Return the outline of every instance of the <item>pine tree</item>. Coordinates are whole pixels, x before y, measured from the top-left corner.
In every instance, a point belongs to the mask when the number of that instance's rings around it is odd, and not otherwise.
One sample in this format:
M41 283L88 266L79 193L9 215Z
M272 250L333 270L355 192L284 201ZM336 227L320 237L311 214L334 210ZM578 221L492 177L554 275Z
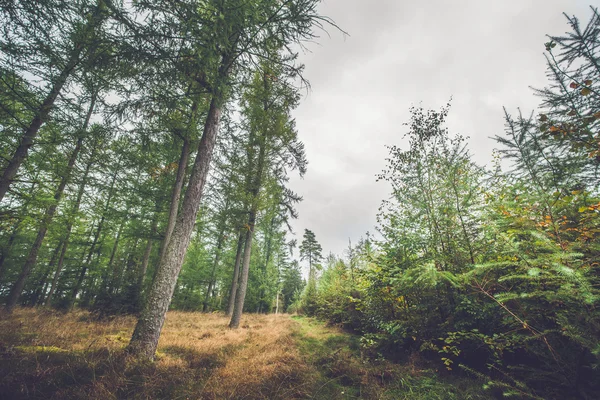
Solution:
M311 230L305 229L302 242L299 248L300 252L300 259L308 262L309 270L309 281L310 279L314 280L316 277L316 272L323 258L322 254L322 248L316 239L315 235Z

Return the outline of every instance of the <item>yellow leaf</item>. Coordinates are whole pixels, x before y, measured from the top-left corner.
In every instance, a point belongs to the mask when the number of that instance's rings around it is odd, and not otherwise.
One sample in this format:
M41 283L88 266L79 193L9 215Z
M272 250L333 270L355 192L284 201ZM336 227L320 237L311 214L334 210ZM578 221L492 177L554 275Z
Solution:
M588 88L583 88L580 93L584 96L586 96L590 94L591 92L592 91Z

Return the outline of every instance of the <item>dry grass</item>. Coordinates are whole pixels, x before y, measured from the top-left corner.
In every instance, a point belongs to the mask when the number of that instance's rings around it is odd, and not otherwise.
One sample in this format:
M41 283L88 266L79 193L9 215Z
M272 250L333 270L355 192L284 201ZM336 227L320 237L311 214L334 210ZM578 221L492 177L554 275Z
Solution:
M156 362L152 363L137 361L124 352L135 323L135 317L121 317L99 320L84 310L63 314L48 310L18 309L11 315L0 315L0 399L274 399L478 399L483 397L468 396L439 381L435 374L423 370L417 361L403 366L383 361L368 361L361 356L357 338L309 318L268 315L245 315L239 330L229 330L227 318L219 314L169 312L161 337Z
M295 323L288 316L247 315L242 319L241 329L231 330L227 327L228 319L221 315L177 312L170 312L160 340L157 361L152 364L142 364L127 357L123 350L129 340L135 321L134 317L118 317L108 320L95 320L88 312L78 311L66 315L50 311L19 309L10 316L3 315L0 324L0 377L0 398L88 398L92 399L131 398L188 398L221 399L306 398L307 394L300 384L310 369L303 361L293 337Z

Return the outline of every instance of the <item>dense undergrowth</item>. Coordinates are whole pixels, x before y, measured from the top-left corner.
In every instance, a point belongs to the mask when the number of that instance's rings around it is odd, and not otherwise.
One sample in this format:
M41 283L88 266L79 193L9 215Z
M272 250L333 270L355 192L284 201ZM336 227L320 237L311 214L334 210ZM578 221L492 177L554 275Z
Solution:
M576 18L568 18L571 31L546 43L549 86L536 92L544 101L538 115L512 117L506 111L506 134L496 138L500 147L491 168L477 165L468 149L468 138L451 134L445 124L450 106L434 112L415 107L406 129L407 148L390 147L386 168L378 178L392 184L392 197L380 206L378 241L368 238L349 250L346 260L330 255L319 278L312 276L301 300L293 306L307 315L314 315L362 334L361 347L375 356L399 359L415 352L454 374L469 374L486 380L486 387L508 397L542 399L600 399L600 194L599 189L600 153L600 15L594 10L589 24L582 26Z

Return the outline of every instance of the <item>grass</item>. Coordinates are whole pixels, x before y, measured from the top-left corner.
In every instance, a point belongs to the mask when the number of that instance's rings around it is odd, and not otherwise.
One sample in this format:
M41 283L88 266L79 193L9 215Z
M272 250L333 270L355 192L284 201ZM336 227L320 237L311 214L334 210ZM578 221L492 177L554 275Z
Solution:
M358 338L309 318L268 315L245 315L239 330L227 329L228 319L219 314L169 312L159 345L156 363L144 363L128 357L124 351L135 323L134 317L117 317L107 320L98 320L84 310L66 314L36 309L16 309L13 315L0 315L0 399L341 399L484 399L477 394L480 386L465 382L451 383L439 380L433 371L423 368L416 359L401 365L380 361L370 361L361 356Z
M397 399L416 400L468 400L489 399L493 397L481 390L482 383L470 380L441 377L428 364L416 355L410 356L404 364L396 364L383 359L377 360L368 359L362 354L358 337L343 332L336 328L324 326L323 323L312 318L296 316L292 317L299 324L295 332L301 352L305 357L307 363L317 367L312 378L317 383L314 388L311 399L370 399L393 400Z

